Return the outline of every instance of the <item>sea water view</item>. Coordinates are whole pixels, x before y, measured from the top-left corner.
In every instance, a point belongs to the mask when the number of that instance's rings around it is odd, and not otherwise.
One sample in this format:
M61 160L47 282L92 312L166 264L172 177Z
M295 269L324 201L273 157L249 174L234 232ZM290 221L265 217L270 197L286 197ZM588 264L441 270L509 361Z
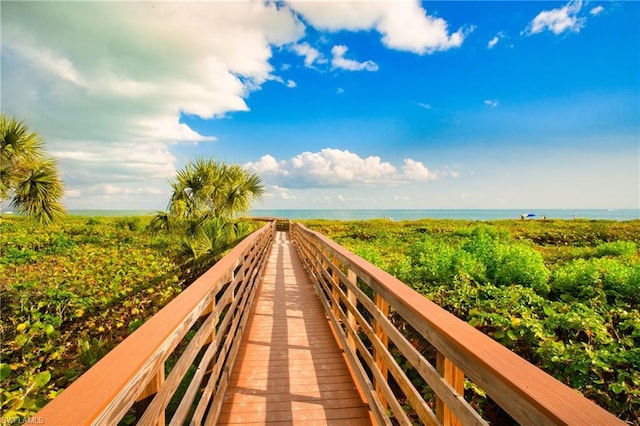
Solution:
M624 221L640 219L640 209L254 209L249 212L249 216L286 218L303 220L308 219L349 220L384 219L396 221L415 220L428 218L437 219L478 220L476 221L493 220L520 219L522 215L531 215L526 220L547 219L575 219ZM138 216L153 215L156 211L146 210L113 210L87 209L85 210L69 210L69 214L81 216Z
M520 219L522 215L531 215L526 220L537 219L573 219L616 220L620 221L627 220L640 219L640 209L624 209L620 210L596 209L565 210L561 209L378 209L307 209L285 210L267 210L257 209L251 211L251 216L264 216L283 217L293 219L361 220L381 218L397 221L414 220L429 218L434 219L484 220Z

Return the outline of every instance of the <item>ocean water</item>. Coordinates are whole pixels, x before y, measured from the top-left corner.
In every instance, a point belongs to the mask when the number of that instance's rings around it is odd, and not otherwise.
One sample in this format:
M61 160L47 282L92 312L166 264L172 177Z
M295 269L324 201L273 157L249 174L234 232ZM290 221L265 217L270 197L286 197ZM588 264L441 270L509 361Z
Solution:
M279 217L293 219L360 220L382 218L396 221L421 219L426 218L440 219L483 220L520 219L522 214L529 215L534 215L526 220L546 218L551 219L590 219L623 221L627 220L640 219L640 209L546 209L428 209L424 210L416 209L384 209L378 210L354 209L316 210L312 209L278 210L255 209L249 213L253 216Z
M640 209L421 209L325 209L295 209L289 210L279 209L254 209L249 212L249 216L260 216L296 219L362 220L381 218L397 221L430 218L436 219L485 220L520 219L522 214L529 214L536 215L527 220L541 219L544 215L547 219L575 219L612 220L620 221L640 219ZM144 210L97 210L70 210L68 214L87 216L136 216L153 215L156 211Z

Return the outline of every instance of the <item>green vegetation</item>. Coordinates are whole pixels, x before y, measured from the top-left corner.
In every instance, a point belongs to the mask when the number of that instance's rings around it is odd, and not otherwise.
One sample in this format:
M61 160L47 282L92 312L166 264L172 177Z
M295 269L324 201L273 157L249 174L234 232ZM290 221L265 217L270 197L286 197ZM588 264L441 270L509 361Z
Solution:
M64 209L60 201L64 191L63 186L58 175L56 163L53 159L46 156L42 139L35 133L30 131L24 123L0 114L0 203L10 199L10 207L14 209L19 213L32 218L40 224L49 224L64 214Z
M0 324L0 382L1 416L6 418L25 417L34 413L179 293L190 281L189 270L183 266L189 262L179 241L170 235L152 235L147 229L151 221L150 217L68 217L44 228L24 218L1 216L0 221L0 313L2 320ZM251 223L237 226L250 231L257 227Z
M475 222L436 220L397 222L380 220L360 222L312 221L304 222L375 264L382 267L456 315L632 424L640 415L640 221L618 222L592 221L519 221ZM69 217L43 229L24 217L0 217L0 340L0 409L3 417L30 416L180 292L198 270L180 235L148 232L152 217ZM483 399L481 391L469 383L468 398L477 402ZM229 221L237 229L253 230L259 225Z
M371 262L393 274L446 309L586 396L622 419L633 422L640 418L640 257L638 250L640 239L640 221L618 222L596 221L515 221L477 222L434 220L395 223L381 220L355 222L305 221L306 225L323 233ZM485 396L470 383L467 397L477 402Z
M181 247L183 256L190 261L188 266L192 269L194 274L202 273L202 266L218 260L224 252L235 244L253 229L232 218L248 211L253 201L260 198L264 191L260 178L255 174L244 169L240 166L207 159L198 159L186 164L185 168L179 171L171 183L173 191L166 212L158 212L151 223L151 229L157 233L163 232L174 237Z
M0 218L0 289L2 293L0 335L3 344L0 350L0 393L2 418L24 418L33 414L173 298L187 284L202 273L247 235L257 228L257 224L233 219L236 215L248 211L252 201L261 196L264 189L258 176L235 165L200 159L186 165L171 182L173 192L167 212L160 212L153 218L70 218L46 228L38 228L36 224L49 224L63 212L58 200L63 191L53 162L42 155L42 141L21 123L7 119L2 115L2 153L0 167L0 202L12 196L11 205L21 213L35 218L37 222L28 222L18 217Z

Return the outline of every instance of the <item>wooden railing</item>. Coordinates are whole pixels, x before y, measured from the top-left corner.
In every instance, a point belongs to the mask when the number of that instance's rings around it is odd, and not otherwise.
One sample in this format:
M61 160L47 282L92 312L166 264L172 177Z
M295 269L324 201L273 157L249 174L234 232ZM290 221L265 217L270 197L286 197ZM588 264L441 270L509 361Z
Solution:
M72 384L34 416L35 422L50 425L81 425L90 424L115 425L126 416L133 417L142 425L214 424L217 420L230 373L236 356L244 326L247 320L250 307L275 234L275 222L271 222L242 241L227 255ZM173 398L172 409L166 409ZM165 418L165 412L170 412L170 418Z
M326 237L294 223L291 227L292 239L319 293L356 378L367 399L377 424L488 424L464 397L465 380L469 380L484 391L520 424L623 425L617 418L475 329L447 312L390 275L370 264ZM34 416L37 423L52 425L116 424L126 416L144 425L216 424L230 372L234 364L244 326L276 232L275 220L243 240L226 256ZM429 343L431 348L417 348L405 337L411 333ZM426 387L415 388L421 379ZM424 397L430 393L436 395L434 400Z
M340 339L353 370L379 424L461 424L478 425L487 423L464 398L465 376L488 395L518 423L534 425L612 425L625 424L614 416L493 340L443 309L392 276L367 262L321 234L312 231L299 224L292 224L292 238L312 280L318 288L323 304ZM416 349L406 337L406 333L411 333L429 343L433 349ZM430 390L416 389L414 383L421 379ZM435 401L424 400L423 394L435 393ZM406 372L411 370L418 378L409 379Z

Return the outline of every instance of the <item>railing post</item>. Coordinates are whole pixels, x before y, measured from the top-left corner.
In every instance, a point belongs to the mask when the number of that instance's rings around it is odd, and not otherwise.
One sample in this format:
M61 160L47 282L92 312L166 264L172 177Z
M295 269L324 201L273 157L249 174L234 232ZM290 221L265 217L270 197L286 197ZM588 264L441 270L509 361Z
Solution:
M375 302L376 306L380 312L381 316L388 318L389 310L389 304L383 297L376 293L375 296ZM387 380L388 374L388 368L380 351L375 350L375 362L385 381ZM388 346L388 337L379 321L375 321L375 334L385 348ZM379 383L376 379L376 391L383 407L387 407L387 400Z
M350 311L352 310L347 309L347 321L348 325L347 334L347 342L353 353L355 354L356 350L356 346L354 334L356 329L357 323L355 315ZM357 286L357 275L352 269L348 269L347 274L348 281L347 296L348 301L357 309L357 298L356 294L351 287Z
M156 372L150 381L138 397L134 405L136 416L140 419L163 384L165 379L165 371L164 362L161 362ZM164 411L162 411L155 422L158 426L165 425L165 418Z
M464 372L460 369L450 360L444 356L441 352L437 352L436 363L436 369L443 377L455 390L459 395L464 395ZM460 426L463 424L460 421L451 410L440 398L436 397L436 414L439 421L446 426Z

